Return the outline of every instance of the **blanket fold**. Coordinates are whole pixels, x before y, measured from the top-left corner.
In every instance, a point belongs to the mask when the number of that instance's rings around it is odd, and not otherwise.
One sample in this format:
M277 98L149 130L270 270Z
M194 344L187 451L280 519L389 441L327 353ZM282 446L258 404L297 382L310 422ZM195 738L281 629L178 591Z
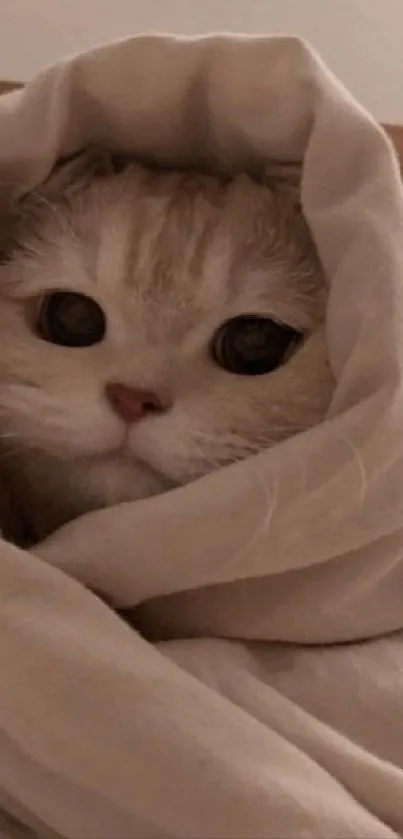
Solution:
M339 83L309 46L295 38L222 37L191 39L145 35L100 48L61 63L0 101L0 214L6 215L13 198L42 181L58 158L93 142L166 165L204 167L259 174L268 163L299 163L302 174L302 204L329 282L327 337L330 361L337 383L328 416L322 424L263 453L159 497L92 513L70 524L30 552L0 543L0 799L9 836L17 836L14 817L41 836L80 837L270 839L276 837L390 837L403 835L403 433L403 196L396 156L386 135ZM100 589L116 607L134 609L136 632L86 588Z

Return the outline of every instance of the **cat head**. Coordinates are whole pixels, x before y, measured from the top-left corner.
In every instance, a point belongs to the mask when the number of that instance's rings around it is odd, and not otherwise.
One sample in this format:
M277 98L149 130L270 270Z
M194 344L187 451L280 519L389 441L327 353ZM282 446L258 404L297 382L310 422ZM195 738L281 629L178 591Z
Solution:
M214 469L253 454L322 420L333 388L324 339L325 283L319 261L293 189L254 182L242 174L231 179L189 172L165 172L86 153L59 167L39 190L21 199L5 233L0 269L0 448L27 476L40 473L41 487L75 496L77 509L150 495L190 481Z

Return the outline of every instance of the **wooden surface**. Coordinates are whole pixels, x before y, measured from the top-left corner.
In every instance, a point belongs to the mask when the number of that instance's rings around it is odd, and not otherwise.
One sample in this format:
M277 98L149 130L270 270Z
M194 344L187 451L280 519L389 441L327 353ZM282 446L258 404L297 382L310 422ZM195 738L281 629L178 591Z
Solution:
M0 81L0 95L4 93L6 93L18 88L23 87L23 84L18 82L8 81Z

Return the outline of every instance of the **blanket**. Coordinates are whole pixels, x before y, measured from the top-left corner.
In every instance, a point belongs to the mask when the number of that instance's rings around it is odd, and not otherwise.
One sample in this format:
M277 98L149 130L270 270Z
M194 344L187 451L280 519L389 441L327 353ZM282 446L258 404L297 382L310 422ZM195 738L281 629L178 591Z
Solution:
M259 173L269 161L302 165L302 205L330 285L326 327L330 363L337 383L328 415L321 424L269 450L159 497L92 513L68 525L30 552L3 541L0 546L0 804L3 809L2 836L145 839L274 839L278 837L395 837L403 834L403 198L396 155L386 135L334 77L311 47L296 38L213 37L190 39L142 35L61 62L0 102L0 212L5 214L15 196L46 178L56 159L93 142L169 166L205 166ZM115 607L135 609L140 634L88 589L102 590Z

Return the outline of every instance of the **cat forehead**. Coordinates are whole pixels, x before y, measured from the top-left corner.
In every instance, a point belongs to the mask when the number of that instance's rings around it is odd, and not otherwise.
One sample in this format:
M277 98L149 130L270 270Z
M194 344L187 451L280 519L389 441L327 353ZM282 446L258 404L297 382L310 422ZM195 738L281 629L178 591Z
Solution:
M121 296L149 309L159 305L181 311L184 307L198 311L227 305L236 302L242 307L260 306L265 301L295 304L295 297L313 293L310 275L315 267L307 246L308 234L300 216L285 197L242 176L227 183L213 177L189 173L154 173L138 165L117 176L95 180L89 187L68 200L53 205L43 202L38 216L33 219L31 252L30 281L91 294L91 287L96 287L96 293Z

